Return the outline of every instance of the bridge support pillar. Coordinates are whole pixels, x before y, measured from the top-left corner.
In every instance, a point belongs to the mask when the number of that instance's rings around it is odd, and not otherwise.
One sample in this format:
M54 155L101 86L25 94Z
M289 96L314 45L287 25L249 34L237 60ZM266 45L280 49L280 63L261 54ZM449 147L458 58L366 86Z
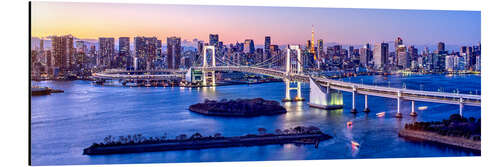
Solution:
M412 107L411 111L412 110L410 114L410 116L414 116L413 117L417 116L417 113L415 111L415 101L411 101L412 105L411 107Z
M287 102L291 101L290 94L290 81L287 79L285 79L285 98L281 101L286 102Z
M302 101L305 99L302 98L301 89L301 82L297 82L297 95L294 100L295 101Z
M352 106L351 113L357 113L355 102L357 101L355 100L356 94L356 87L353 87L352 98Z
M460 98L459 105L459 113L461 117L463 117L462 112L463 112L463 108L464 104L463 105L464 101L463 98Z
M367 112L371 112L370 111L368 107L368 95L365 94L365 107L363 111L367 113Z
M400 109L401 103L400 105L401 101L401 91L398 91L397 104L397 109L396 118L402 118L402 113L401 115Z
M327 110L331 110L343 108L343 99L342 94L340 91L336 90L331 90L328 82L327 85L326 89L320 84L313 79L309 77L310 83L309 102L309 106L313 108L317 108Z
M211 65L212 67L216 67L215 52L215 47L213 46L203 46L203 65L202 65L204 68L209 66L209 64L207 62L207 49L210 49L212 54L211 57ZM210 71L202 70L203 80L203 86L207 86L208 85L207 82L208 73L210 73L213 75L209 78L211 78L211 85L213 86L217 85L215 83L216 78L215 77L215 71Z

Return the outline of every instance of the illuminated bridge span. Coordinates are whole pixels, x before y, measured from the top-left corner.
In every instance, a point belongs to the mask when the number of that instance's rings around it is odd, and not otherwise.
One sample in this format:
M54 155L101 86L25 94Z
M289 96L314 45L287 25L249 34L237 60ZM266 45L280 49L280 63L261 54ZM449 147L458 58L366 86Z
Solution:
M203 66L192 68L202 71L204 76L208 73L212 73L212 78L215 71L235 71L273 76L284 80L286 85L286 95L283 101L302 101L300 82L310 83L310 100L309 105L312 107L326 108L325 109L342 107L341 104L330 104L335 92L330 90L344 91L352 93L352 108L351 112L357 113L355 96L360 94L365 96L365 112L369 112L368 103L368 95L382 97L397 99L397 112L396 117L402 117L400 110L401 100L407 100L412 102L412 110L410 115L416 116L415 107L415 101L451 104L455 104L459 105L459 112L462 116L463 105L477 106L481 106L481 99L480 95L474 95L454 93L414 90L403 88L394 88L379 86L360 84L329 79L321 77L313 76L308 75L302 72L302 67L300 48L297 46L287 46L286 71L282 71L273 69L253 66L230 65L222 66L216 66L215 60L219 60L212 52L212 62L207 64L206 50L210 49L214 50L213 47L204 48L203 61ZM297 96L293 99L290 98L289 90L297 90ZM290 87L290 82L297 82L295 89ZM297 54L293 58L290 54L293 49ZM204 79L204 85L207 85L207 81ZM215 81L211 84L215 86Z
M463 105L476 106L481 106L481 99L480 95L474 95L454 93L414 90L403 88L394 88L379 86L361 84L323 78L323 77L309 75L303 72L303 68L300 48L296 45L289 45L286 50L286 70L284 71L268 68L275 60L269 59L251 66L245 66L216 57L214 46L204 46L203 51L203 56L198 57L203 59L201 66L193 67L189 70L158 70L140 70L136 71L118 70L107 70L100 73L94 74L94 78L103 80L110 79L119 79L125 82L134 80L157 81L163 81L171 79L178 79L183 77L183 75L190 76L192 69L202 71L202 86L216 86L215 81L215 71L235 71L265 75L283 79L286 85L284 102L295 101L303 101L301 90L301 83L310 83L310 93L309 106L326 109L343 108L341 92L339 91L352 92L352 108L351 112L356 113L356 98L357 94L365 96L364 112L369 112L368 103L368 95L396 99L397 101L397 118L402 116L400 109L402 100L406 100L411 101L412 107L410 115L416 116L415 107L415 101L450 104L455 104L459 105L459 112L462 116ZM290 90L295 90L298 94L293 98L290 97ZM211 50L211 57L207 57L207 50ZM295 55L290 54L295 51Z

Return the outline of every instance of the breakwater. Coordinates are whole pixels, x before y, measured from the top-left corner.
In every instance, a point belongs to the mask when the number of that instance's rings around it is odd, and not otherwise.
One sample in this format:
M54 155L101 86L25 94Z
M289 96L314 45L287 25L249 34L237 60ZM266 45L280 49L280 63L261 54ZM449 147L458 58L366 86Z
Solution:
M197 149L216 148L229 147L252 146L275 144L314 144L318 147L319 142L333 137L324 133L315 127L303 127L299 126L292 129L282 131L277 129L275 133L265 133L265 129L259 128L259 134L250 134L242 136L224 137L219 134L212 136L204 137L197 133L193 134L189 139L184 135L179 135L176 139L154 138L146 139L144 140L136 137L132 140L126 142L108 141L105 143L94 143L89 147L84 149L83 154L88 155L111 154L128 153L147 152L164 151Z

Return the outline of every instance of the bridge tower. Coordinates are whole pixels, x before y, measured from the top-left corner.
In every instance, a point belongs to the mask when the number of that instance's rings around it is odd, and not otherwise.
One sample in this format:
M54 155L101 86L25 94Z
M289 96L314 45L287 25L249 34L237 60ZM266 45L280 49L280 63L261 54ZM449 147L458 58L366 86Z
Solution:
M215 75L215 71L211 70L211 71L203 69L210 66L207 62L207 50L211 50L211 67L215 67L216 66L215 53L215 47L212 45L205 45L207 46L203 46L203 62L202 66L203 68L202 72L203 78L203 86L207 86L207 79L211 79L211 85L214 86L215 86L215 82L216 80ZM208 75L211 74L210 76Z
M297 74L302 74L303 70L303 65L301 61L301 51L299 46L297 45L290 45L287 47L286 66L286 76L284 79L286 86L285 94L285 98L282 100L283 102L300 101L304 101L304 98L302 97L301 90L301 82L292 80L293 76ZM297 95L293 100L290 96L290 92L291 90L295 90L297 91ZM291 56L291 53L294 49L297 53L298 54L295 56ZM296 83L296 87L291 87L291 83Z

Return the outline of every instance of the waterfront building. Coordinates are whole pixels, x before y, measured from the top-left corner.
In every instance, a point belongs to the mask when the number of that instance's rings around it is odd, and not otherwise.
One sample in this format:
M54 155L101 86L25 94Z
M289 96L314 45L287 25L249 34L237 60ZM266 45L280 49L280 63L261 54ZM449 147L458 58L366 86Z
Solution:
M170 69L178 69L180 64L181 54L181 38L179 37L174 37L176 36L167 38L167 68Z
M66 36L53 36L51 37L52 49L51 54L52 52L52 56L54 59L54 67L59 68L61 72L65 72L70 69L71 61L72 63L72 58L74 53L73 42L73 36L69 35L64 35Z
M99 54L98 54L100 61L101 59L100 65L103 67L108 68L112 68L111 63L114 58L114 38L111 37L111 38L100 37L99 40Z
M359 51L360 57L360 64L365 67L368 67L368 64L370 60L369 51L370 53L369 47L368 49L366 45L362 48L361 47Z
M143 37L136 37L134 38L135 48L135 57L137 57L137 68L142 70L147 69L151 69L152 67L154 57L157 55L157 38L155 37L145 37L141 36Z
M455 64L454 60L455 62L455 57L452 55L447 55L445 58L445 69L448 71L454 71Z
M409 54L408 54L406 46L402 45L400 45L398 46L397 55L397 65L401 68L405 69L410 67L411 63L411 60Z
M118 57L117 66L122 68L125 67L132 67L132 58L130 54L130 37L119 37L119 42Z
M374 68L384 68L388 63L389 47L388 43L381 43L375 45L373 52Z
M454 66L455 70L461 71L466 70L466 66L465 57L461 56L454 56L455 60L454 59L455 67Z
M475 70L477 71L481 71L481 62L480 64L481 60L480 62L481 59L479 55L477 56L476 57L476 61Z

